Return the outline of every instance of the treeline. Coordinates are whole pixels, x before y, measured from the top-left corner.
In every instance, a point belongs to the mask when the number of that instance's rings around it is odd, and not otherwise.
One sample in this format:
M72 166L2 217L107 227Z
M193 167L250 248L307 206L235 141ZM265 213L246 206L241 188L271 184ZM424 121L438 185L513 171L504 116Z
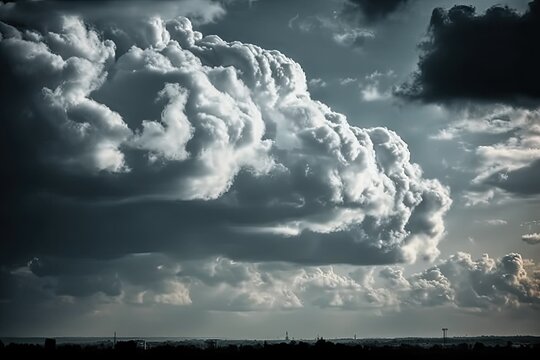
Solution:
M482 343L450 345L445 347L438 345L423 347L410 345L392 346L359 345L351 344L338 344L323 340L319 340L314 344L302 342L294 342L274 344L238 345L217 346L213 342L204 347L183 344L165 343L157 343L151 344L145 349L140 347L140 343L133 341L119 342L115 348L101 345L77 345L65 344L57 346L49 342L46 346L25 344L11 344L4 346L0 346L0 358L7 359L18 357L31 356L33 360L43 357L79 359L84 358L117 358L127 356L131 358L204 358L223 358L234 357L239 358L297 356L330 356L334 358L341 356L354 357L358 359L391 357L396 356L413 356L420 359L451 358L455 360L462 356L527 356L537 358L540 353L540 344L514 346L510 343L506 346L486 346Z

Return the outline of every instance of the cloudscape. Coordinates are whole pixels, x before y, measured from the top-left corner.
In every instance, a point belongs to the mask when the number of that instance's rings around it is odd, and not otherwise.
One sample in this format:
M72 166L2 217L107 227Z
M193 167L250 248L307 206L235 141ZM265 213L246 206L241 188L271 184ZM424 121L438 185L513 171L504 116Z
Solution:
M340 337L438 336L442 327L449 327L454 335L521 334L540 335L540 91L540 53L536 42L540 34L540 1L422 1L273 1L269 0L71 1L0 1L0 102L2 178L2 239L0 243L0 336L104 336L117 332L126 336L179 336L245 338L281 338L286 331L299 338Z

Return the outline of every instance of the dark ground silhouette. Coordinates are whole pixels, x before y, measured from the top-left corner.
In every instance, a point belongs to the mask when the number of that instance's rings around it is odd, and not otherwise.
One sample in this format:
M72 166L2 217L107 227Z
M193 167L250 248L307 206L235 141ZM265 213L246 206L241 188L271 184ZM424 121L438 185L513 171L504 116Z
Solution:
M5 359L29 357L34 360L43 357L78 359L83 358L135 358L174 358L178 359L203 358L211 357L220 358L270 358L278 358L282 356L310 356L315 357L326 356L338 359L355 358L382 358L399 356L404 358L427 359L449 358L458 359L462 356L467 357L473 356L478 357L508 356L537 358L540 353L540 344L528 345L514 345L510 342L504 346L487 346L479 342L471 345L466 343L449 345L445 347L438 345L426 347L404 344L400 346L343 344L320 340L315 343L299 342L292 341L288 343L263 343L252 345L231 345L219 346L214 342L207 342L205 347L191 345L166 343L154 344L144 349L145 343L138 341L122 341L117 343L115 348L101 344L97 345L81 345L65 344L56 346L56 343L48 339L46 345L16 344L12 343L8 345L0 344L0 357Z

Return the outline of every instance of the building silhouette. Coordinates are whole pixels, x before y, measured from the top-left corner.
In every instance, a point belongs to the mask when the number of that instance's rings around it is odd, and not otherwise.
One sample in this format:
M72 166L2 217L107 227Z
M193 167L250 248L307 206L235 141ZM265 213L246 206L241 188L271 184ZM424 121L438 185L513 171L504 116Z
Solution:
M47 338L45 339L44 348L47 350L55 350L56 348L56 339L52 338Z

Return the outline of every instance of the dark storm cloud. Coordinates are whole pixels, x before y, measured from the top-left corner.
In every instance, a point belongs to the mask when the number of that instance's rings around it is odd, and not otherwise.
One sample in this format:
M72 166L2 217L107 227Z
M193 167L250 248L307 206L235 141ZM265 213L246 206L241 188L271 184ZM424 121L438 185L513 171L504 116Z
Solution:
M368 22L374 22L385 18L406 4L410 0L347 0L342 11L342 15L346 18L351 19L358 19L359 16Z
M428 39L419 45L422 52L418 64L418 68L411 81L397 90L397 94L406 98L420 100L425 102L446 103L457 101L474 101L497 102L529 107L540 101L540 49L537 45L540 34L540 0L529 2L529 10L522 15L509 7L495 6L489 9L483 14L477 14L474 7L462 5L453 7L449 10L438 8L433 11L429 28Z
M167 292L167 288L176 278L179 267L166 256L162 254L134 254L111 260L78 259L68 258L53 258L49 257L33 258L27 266L31 273L41 279L42 287L57 295L65 295L77 297L88 297L99 293L111 297L116 297L123 295L125 301L129 302L133 300L127 292L145 291L149 293L160 294Z

